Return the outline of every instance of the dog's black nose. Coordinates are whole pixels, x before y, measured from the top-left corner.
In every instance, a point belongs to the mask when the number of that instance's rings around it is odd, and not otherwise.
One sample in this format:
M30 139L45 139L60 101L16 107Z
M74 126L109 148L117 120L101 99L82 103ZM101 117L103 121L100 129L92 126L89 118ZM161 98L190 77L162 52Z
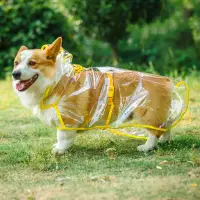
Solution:
M14 71L12 74L13 78L17 80L20 79L21 73L21 72L17 70L18 71Z

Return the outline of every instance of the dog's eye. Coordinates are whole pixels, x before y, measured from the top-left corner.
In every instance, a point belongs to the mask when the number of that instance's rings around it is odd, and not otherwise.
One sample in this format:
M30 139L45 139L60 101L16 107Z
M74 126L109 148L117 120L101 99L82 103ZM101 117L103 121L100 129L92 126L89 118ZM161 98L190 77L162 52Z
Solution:
M36 65L36 62L32 61L29 61L28 65L32 66Z
M15 61L14 64L14 66L17 66L19 64L18 61Z

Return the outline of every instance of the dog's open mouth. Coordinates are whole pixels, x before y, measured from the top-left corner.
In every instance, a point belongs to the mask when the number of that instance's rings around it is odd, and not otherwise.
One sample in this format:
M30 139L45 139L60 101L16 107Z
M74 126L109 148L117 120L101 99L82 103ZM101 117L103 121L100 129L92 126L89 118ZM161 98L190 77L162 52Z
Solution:
M27 80L20 80L16 85L16 89L19 91L24 91L30 87L37 79L39 75L37 74L36 73L33 77Z

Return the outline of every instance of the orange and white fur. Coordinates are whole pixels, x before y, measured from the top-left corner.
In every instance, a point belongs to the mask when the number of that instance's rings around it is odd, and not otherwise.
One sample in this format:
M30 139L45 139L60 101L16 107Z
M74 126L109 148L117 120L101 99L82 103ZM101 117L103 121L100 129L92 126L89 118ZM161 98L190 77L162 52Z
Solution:
M45 90L54 82L56 75L58 69L59 71L60 64L57 59L58 54L60 49L62 45L62 39L63 38L59 37L49 46L45 50L37 49L33 49L29 50L27 47L23 46L19 49L14 61L14 67L12 75L13 77L13 87L16 93L24 106L30 109L43 121L47 124L53 125L53 121L58 120L55 112L53 108L45 110L40 110L40 102L43 97ZM75 137L76 131L57 130L57 142L54 146L53 151L56 155L63 154L73 144ZM149 135L148 139L144 145L138 146L138 150L141 151L146 152L155 148L158 142L158 138L162 135L161 140L164 142L170 140L170 133L168 132L162 133L158 131L149 131ZM162 99L163 95L156 94L155 90L155 86L147 84L146 89L152 94L152 98L158 104L162 102L166 100ZM156 118L152 115L158 115L163 116L163 120L167 113L162 113L161 115L162 110L157 113L146 112L148 113L148 119L152 119L150 125L158 125L162 122L156 122ZM159 81L166 85L165 91L170 93L170 86L169 82L167 78ZM55 97L52 96L48 99L49 103L54 102ZM115 82L120 81L120 77L116 77ZM166 104L170 104L170 99L168 99ZM145 116L141 116L145 120ZM80 104L83 104L82 100ZM112 114L116 114L115 112Z

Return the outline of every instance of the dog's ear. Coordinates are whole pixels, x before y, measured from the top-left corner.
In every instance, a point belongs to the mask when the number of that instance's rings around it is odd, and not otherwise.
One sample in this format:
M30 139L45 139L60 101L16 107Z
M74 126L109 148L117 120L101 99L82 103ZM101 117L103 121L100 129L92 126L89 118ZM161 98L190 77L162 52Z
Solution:
M62 45L62 37L58 37L51 45L46 48L46 53L47 59L56 59L56 57L58 54Z
M27 50L29 49L25 46L21 46L20 49L19 49L17 54L18 54L23 51L26 50Z

